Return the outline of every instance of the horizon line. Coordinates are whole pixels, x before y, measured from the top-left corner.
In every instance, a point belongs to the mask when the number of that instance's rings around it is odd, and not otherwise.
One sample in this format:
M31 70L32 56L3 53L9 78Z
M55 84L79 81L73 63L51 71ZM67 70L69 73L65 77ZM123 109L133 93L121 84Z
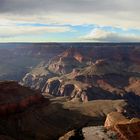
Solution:
M46 44L44 43L51 43L49 44L54 43L89 43L93 44L91 43L96 44L121 44L119 43L124 44L128 43L135 44L139 44L140 42L81 42L75 41L77 42L72 42L67 41L65 42L66 41L62 42L57 41L59 42L55 41L57 42L53 41L55 42L50 41L50 42L49 41L47 42L42 41L44 42L29 42L31 41L27 42L21 42L23 41L19 42L0 42L0 44L11 44L9 43L13 44L11 43L15 44L22 43L26 43L31 44L32 43L37 44L41 43L44 44L42 43Z

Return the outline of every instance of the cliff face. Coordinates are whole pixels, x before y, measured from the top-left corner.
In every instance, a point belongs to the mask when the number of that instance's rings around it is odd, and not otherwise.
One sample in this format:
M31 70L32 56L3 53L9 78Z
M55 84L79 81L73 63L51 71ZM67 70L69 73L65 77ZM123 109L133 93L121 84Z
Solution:
M68 58L72 57L76 59L77 61L81 62L85 60L86 59L84 55L83 56L81 52L78 52L80 51L76 48L70 48L68 49L61 54L59 55L64 58L65 57L70 57Z
M78 71L79 70L74 70L72 73L65 75L61 77L50 78L44 87L44 92L47 93L51 94L55 96L69 96L71 99L76 98L80 98L81 101L84 101L100 99L116 99L123 98L126 92L125 93L124 87L129 84L128 83L129 78L126 73L120 70L120 66L104 60L99 60L92 64L92 65Z
M139 103L140 99L139 90L139 81L140 77L139 73L140 69L138 61L135 59L139 58L139 47L131 47L133 46L127 47L120 46L118 47L101 46L99 47L69 47L64 49L66 50L54 57L52 57L48 63L44 61L44 63L39 65L30 72L26 74L22 81L22 85L29 86L35 89L39 89L46 94L50 94L54 96L68 96L72 100L79 100L85 102L92 100L101 99L125 99L132 103L138 107L140 107Z
M25 140L29 139L31 140L38 139L42 140L45 139L49 140L56 139L68 131L76 128L76 132L72 131L67 135L77 136L78 132L88 139L89 138L96 137L101 139L106 138L110 139L115 136L115 139L118 133L121 138L128 139L126 135L130 136L134 140L139 137L137 136L139 131L139 122L127 119L118 113L122 113L129 116L127 117L139 115L139 105L140 101L139 88L139 81L140 77L139 72L139 48L131 46L129 47L124 45L117 47L108 44L107 46L102 44L98 45L86 44L75 44L73 48L68 44L53 44L48 48L47 46L31 48L22 48L14 53L18 57L23 56L23 58L29 57L29 59L34 58L39 59L38 65L34 68L30 66L31 71L28 71L22 81L22 84L35 89L40 89L44 92L44 96L49 94L50 100L43 98L38 91L33 91L26 87L23 87L15 82L0 82L0 138ZM117 111L117 114L108 116L106 120L105 127L96 125L103 125L107 114L113 111ZM3 56L0 60L4 60ZM135 138L132 134L136 134ZM54 48L50 48L54 45ZM23 62L26 59L22 59Z
M37 66L30 71L25 76L22 80L22 84L28 86L32 87L30 88L40 89L42 90L46 84L45 84L48 80L48 79L52 77L65 75L71 73L72 71L74 76L74 73L76 77L77 71L78 71L82 69L86 74L91 75L94 73L94 75L98 75L98 76L109 73L114 73L114 72L119 75L121 71L126 71L132 73L132 75L139 72L140 71L139 60L139 54L140 50L138 46L131 46L119 45L115 47L110 45L109 46L103 45L102 45L98 47L91 44L91 45L83 47L79 47L78 48L79 44L77 44L72 47L69 46L60 48L60 51L58 46L57 48L58 52L53 49L50 48L47 53L47 49L43 51L46 52L46 59L42 60L44 61L42 65ZM41 48L40 53L40 58L43 54L44 58L45 56ZM108 65L104 62L107 61L111 61L112 65ZM124 79L123 82L119 82L121 83L125 83L129 81ZM112 83L115 78L114 74L112 78ZM103 85L103 81L104 83L106 82L102 80L102 85ZM117 80L119 76L118 77L116 76ZM96 62L96 65L92 65L95 64ZM83 76L83 74L80 75ZM108 86L108 84L105 85ZM99 83L101 82L100 80Z
M53 72L61 75L64 74L71 72L72 72L73 69L76 68L83 66L86 66L85 62L87 61L87 63L90 59L84 54L80 52L83 52L78 50L80 49L74 48L70 48L68 49L59 55L53 58L50 62L48 68L50 71L54 71Z
M123 140L134 140L132 139L139 140L140 138L140 119L136 118L133 118L129 120L130 119L124 118L126 117L121 114L117 112L113 112L108 114L106 119L105 124L104 126L108 129L111 129L117 132L119 138Z
M28 87L29 87L33 89L38 89L42 90L44 86L44 85L48 79L53 77L56 76L56 75L52 73L48 70L46 66L41 66L43 65L39 66L34 69L30 72L26 74L20 83L22 83L20 84Z
M21 81L24 76L35 68L42 62L48 63L50 59L57 55L61 53L65 50L65 46L64 48L63 45L54 43L46 44L48 43L14 43L9 44L11 43L6 44L0 44L0 80L10 80Z
M129 80L129 84L126 88L126 91L133 93L134 93L139 96L140 96L140 87L139 89L140 85L140 79L138 78L130 78Z
M0 116L7 115L11 113L12 113L24 110L25 109L29 106L36 103L40 102L43 98L41 94L38 92L31 90L28 88L20 86L17 82L12 81L8 81L6 82L0 82Z
M113 129L115 125L119 123L120 122L128 122L129 120L125 118L126 117L121 114L122 113L116 112L112 112L108 114L104 125L107 129Z
M87 102L93 100L108 99L112 100L119 99L123 99L127 100L130 104L134 105L137 110L139 110L140 106L139 104L140 100L139 89L139 74L135 73L131 73L124 69L123 69L121 65L117 63L114 64L112 61L102 60L97 60L96 62L91 65L81 69L76 69L72 72L68 74L64 75L60 77L55 77L48 79L48 80L45 84L43 92L44 92L44 96L49 94L55 96L55 97L60 96L65 96L69 98L69 100L76 101Z
M84 127L80 129L70 131L63 136L58 139L61 140L68 140L73 138L74 139L79 139L84 140L82 139L92 140L93 138L96 139L101 140L99 139L112 140L139 140L140 138L140 119L137 118L127 119L121 114L117 112L112 112L107 115L107 120L106 118L105 125L103 126L96 126Z
M90 101L86 103L68 101L67 98L53 98L48 101L48 99L44 99L36 90L36 92L26 87L23 87L15 82L12 81L8 82L0 82L0 138L12 140L13 139L27 140L27 139L31 140L38 139L48 139L46 140L58 139L58 137L65 133L70 129L79 128L87 126L96 125L102 125L107 114L113 111L123 112L123 114L126 110L133 115L133 112L129 112L129 107L126 101L122 100L102 100ZM104 137L108 138L109 136L105 131L105 129L101 127L92 127L90 128L86 128L82 129L84 136L88 137L91 136L92 132L93 131L98 133L92 133L100 138L100 133ZM66 91L71 91L71 85L66 86ZM59 85L57 79L52 85ZM53 90L53 86L49 89ZM90 135L87 133L90 132Z
M56 61L59 61L54 59L54 57L61 58L59 57L65 58L70 58L68 59L70 60L66 62L72 62L75 60L78 64L78 65L84 62L94 61L100 59L107 59L115 61L123 62L127 63L128 67L131 71L140 71L139 63L140 57L139 59L140 53L139 44L100 44L84 43L82 44L78 43L74 44L74 43L70 44L60 43L46 43L40 44L42 43L36 44L29 43L21 44L22 43L16 44L11 43L13 44L7 43L9 44L1 44L0 53L1 66L0 67L0 79L3 80L21 80L27 72L30 72L34 68L41 62L44 61L48 64L50 60L53 60L51 64L55 64L57 66L54 66L53 70L58 67ZM56 71L59 73L67 72L71 72L72 66L67 69L66 67L62 68L63 64L59 64L60 68ZM69 59L73 57L73 60ZM62 71L61 69L63 69L63 72ZM67 70L70 69L69 71Z

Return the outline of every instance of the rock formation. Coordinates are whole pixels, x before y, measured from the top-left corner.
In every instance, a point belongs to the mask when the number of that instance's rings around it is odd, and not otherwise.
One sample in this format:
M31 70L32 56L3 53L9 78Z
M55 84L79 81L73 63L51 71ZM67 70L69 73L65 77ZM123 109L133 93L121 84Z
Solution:
M116 124L118 124L118 123L123 121L124 122L128 122L128 119L124 118L126 117L121 114L122 113L116 112L112 112L108 114L106 119L105 124L104 126L108 129L113 129Z
M113 44L113 45L117 47L112 47L112 44L108 44L108 46L104 45L103 44L98 47L96 45L90 44L86 44L85 48L83 44L72 44L74 45L68 44L62 44L61 48L58 44L54 44L54 46L58 46L56 48L57 51L54 50L54 47L50 48L49 45L45 48L47 49L41 47L41 51L38 47L35 52L30 53L33 55L37 55L37 53L40 53L39 57L43 56L45 59L43 57L43 63L41 66L40 64L33 68L28 72L22 80L22 84L26 86L28 86L35 89L39 89L43 91L49 78L57 76L63 76L68 77L69 73L73 73L70 75L72 76L78 79L78 78L82 78L88 81L90 81L94 82L95 78L91 79L90 75L99 76L104 75L108 76L111 82L109 84L106 79L102 78L99 79L99 85L101 85L105 90L108 89L115 91L113 92L118 92L122 94L122 88L125 88L120 85L125 84L127 87L126 83L128 82L128 72L132 77L137 75L138 77L138 72L140 71L140 67L138 62L139 54L139 47L136 45L135 47L131 45L128 46L124 44ZM111 75L111 73L115 73L117 75ZM110 84L112 81L114 85L113 86ZM117 79L117 83L115 84L114 80L116 81ZM116 88L114 87L117 85L119 86ZM46 52L46 56L45 58L45 53L43 52ZM68 47L63 47L65 45ZM109 76L106 74L110 74ZM90 76L90 78L86 78ZM119 81L124 80L121 82ZM81 46L83 47L78 47ZM80 73L78 72L81 71Z
M62 139L82 138L91 139L95 138L102 139L121 139L128 140L130 139L139 140L139 119L129 119L135 116L139 117L140 101L140 92L139 88L140 84L140 73L139 75L140 68L139 64L140 64L139 58L140 54L139 44L110 44L106 43L102 44L82 43L75 43L71 44L67 43L32 44L26 44L17 49L0 50L0 58L1 62L0 71L0 79L5 79L13 77L17 80L21 80L20 84L27 86L24 87L13 81L7 82L0 82L0 138L7 139L31 140L38 139L42 140L45 139L49 140L56 139L63 135ZM40 89L45 97L43 98L39 91L35 91L28 88L29 87L36 89ZM69 132L65 136L65 132ZM45 98L50 98L50 102L49 100ZM103 125L105 120L105 127ZM127 118L122 115L123 113Z
M43 97L39 92L31 90L28 88L20 86L17 82L11 81L6 81L4 82L0 82L0 116L4 116L8 114L13 113L24 110L25 109L29 106L33 104L35 104L42 101L40 100L43 100Z
M60 74L60 75L72 72L73 69L76 68L80 67L87 64L85 63L87 62L91 59L86 59L88 58L84 55L81 54L83 53L80 53L78 49L74 48L70 48L68 49L61 54L53 58L50 62L48 68L49 70L54 72L55 73Z
M121 114L117 112L113 112L109 114L108 114L106 119L105 124L104 126L108 129L111 129L115 131L116 133L117 131L117 133L120 138L120 139L125 140L139 140L140 138L140 119L136 118L128 119L124 116Z
M44 86L44 85L48 79L53 77L56 76L56 75L50 72L45 65L41 66L43 65L40 65L38 66L30 72L25 75L25 76L20 83L22 83L20 84L28 87L29 87L33 89L37 89L38 91L38 89L42 90Z
M94 140L92 139L101 140L101 139L108 140L139 140L140 138L140 119L136 118L128 119L120 113L118 112L112 112L108 114L106 119L105 124L104 126L93 126L85 127L77 129L70 131L63 136L58 139L61 140L78 139L83 140Z
M57 96L68 96L73 99L74 98L79 98L83 101L86 101L94 99L112 99L121 98L122 95L126 93L125 92L122 88L125 84L127 80L127 77L124 75L123 77L123 72L120 71L118 66L108 62L104 60L99 60L92 64L92 65L80 70L73 70L73 72L69 74L65 75L61 77L50 78L44 87L44 92L47 93ZM122 83L121 82L121 81L126 81Z

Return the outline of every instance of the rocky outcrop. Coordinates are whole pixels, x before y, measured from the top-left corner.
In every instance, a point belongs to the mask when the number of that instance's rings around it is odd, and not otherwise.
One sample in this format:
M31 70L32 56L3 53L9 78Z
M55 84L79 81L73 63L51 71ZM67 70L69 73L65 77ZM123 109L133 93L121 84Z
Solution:
M51 80L53 79L49 80L47 83L47 86L45 87L44 94L50 94L56 96L67 96L71 99L80 98L80 100L84 102L88 101L88 98L87 93L89 89L90 91L90 87L87 85L79 85L79 83L72 84L74 83L71 82L63 83L63 81L57 79Z
M91 44L86 44L86 47L77 47L80 46L85 46L82 44L61 44L62 46L64 45L68 46L63 48L56 47L56 52L54 49L55 47L50 48L50 47L46 48L46 49L41 47L41 51L38 47L35 54L30 50L32 55L39 57L43 56L45 59L43 57L43 65L34 67L30 72L26 73L26 74L22 81L23 85L28 86L35 89L41 89L47 84L45 84L49 78L56 76L60 76L73 72L73 77L77 77L79 78L80 76L87 75L83 78L87 80L87 81L92 80L85 77L89 76L93 75L100 76L110 74L112 73L120 76L120 78L125 75L125 79L127 75L127 72L134 73L138 73L140 70L138 59L139 59L139 48L137 45L134 47L130 45L126 50L126 45L118 44L112 44L116 46L117 47L112 47L112 46L108 44L108 46L102 44L101 46L97 47ZM119 83L122 84L128 82L128 80L127 79L122 82ZM116 91L116 89L112 89L116 92L120 92L121 91ZM54 44L54 46L59 46L59 44ZM113 82L115 77L113 77L111 82ZM79 74L78 70L82 70ZM43 52L46 52L46 56L45 58L45 53ZM117 89L121 89L123 87L121 87ZM112 88L114 87L110 87L108 88ZM104 85L107 86L109 85Z
M78 135L80 129L84 127L92 126L103 125L106 115L111 112L115 110L123 110L128 107L127 106L127 102L123 100L99 100L91 101L84 103L78 102L68 101L66 97L55 97L57 98L52 98L50 99L50 103L48 105L48 100L44 100L43 102L38 102L27 108L23 111L21 111L17 113L13 113L12 115L8 115L4 117L0 117L0 135L3 135L11 137L15 139L16 140L35 140L33 139L40 140L51 140L56 139L71 130L76 129Z
M121 122L116 125L115 128L116 131L119 135L121 139L126 140L134 140L132 139L139 140L140 138L140 119L131 119L129 122L125 123L126 122Z
M22 79L26 74L31 72L35 67L36 70L36 66L38 66L42 61L48 64L49 60L66 50L66 49L64 46L64 45L56 43L20 43L3 43L5 44L0 44L0 65L1 63L0 70L0 80L10 80L21 81Z
M50 72L47 68L47 65L46 67L44 63L44 67L43 64L41 64L35 68L30 72L26 74L20 83L21 85L29 87L33 89L36 89L43 90L41 89L45 86L44 85L48 79L53 77L56 76L56 75Z
M86 66L86 63L91 59L87 59L87 56L83 55L79 50L80 49L74 48L70 48L68 49L61 54L53 58L50 62L48 68L49 70L54 72L55 73L60 74L60 75L72 72L73 69L83 66Z
M45 139L49 140L56 139L70 130L76 129L68 134L73 136L71 138L79 137L79 134L85 137L90 138L94 137L111 139L114 135L106 133L111 130L100 126L94 127L96 125L103 125L105 119L107 114L113 111L119 112L129 116L129 114L139 113L139 109L137 109L139 102L139 58L139 45L121 44L99 44L85 43L81 44L77 43L70 48L71 44L51 44L39 44L38 48L34 43L32 47L21 47L21 49L14 49L13 53L16 54L11 56L11 52L6 56L1 50L0 52L1 64L10 66L12 64L12 68L9 67L5 69L13 73L12 69L17 73L19 67L23 66L23 70L27 69L25 78L23 78L23 82L27 86L37 89L41 89L46 95L51 94L50 98L51 102L48 107L48 100L44 103L44 97L42 103L42 96L36 91L31 90L27 87L23 87L13 82L6 83L1 86L0 95L0 135L3 135L2 138L6 136L16 139L22 140L31 139L31 140L38 139ZM127 139L126 133L132 139L137 140L137 137L132 134L138 134L139 130L139 123L135 121L135 125L133 120L124 121L124 117L118 124L118 119L114 119L110 118L106 123L117 133L119 137ZM126 106L131 103L128 101L133 101L131 106ZM36 66L38 64L43 61L43 64ZM121 118L118 114L114 116ZM15 61L17 57L20 61ZM7 73L4 68L3 73ZM7 61L3 61L7 58L9 58ZM125 99L123 100L115 100L117 99Z
M39 92L31 90L31 89L24 87L20 86L17 82L11 81L8 81L4 82L0 82L0 116L4 116L8 114L24 110L25 109L29 106L33 104L35 104L42 101L43 99L43 97Z
M128 100L128 102L139 108L140 95L139 94L139 74L135 73L131 73L122 68L122 67L119 63L115 63L115 64L111 61L106 60L104 59L100 59L102 60L97 60L96 62L89 66L85 67L81 69L74 69L71 73L63 75L64 76L58 77L50 78L45 84L43 92L46 94L50 94L56 96L68 96L70 100L77 101L77 100L85 102L92 100L103 99L124 99Z
M64 58L65 57L73 57L80 62L81 62L83 58L82 54L79 53L76 49L77 48L71 48L73 47L69 48L61 54L59 55Z
M94 140L92 139L101 140L101 139L108 140L139 140L140 138L140 119L138 119L134 118L130 120L125 118L123 115L117 112L111 112L111 113L107 115L107 118L105 122L105 126L93 126L85 127L77 129L70 131L63 136L58 139L61 140L68 140L72 139L87 140Z
M81 140L94 140L92 139L99 140L119 140L117 136L117 133L113 131L109 130L106 130L106 128L102 126L91 126L89 127L84 127L80 129L74 130L71 131L67 133L63 136L58 139L61 140L68 140L72 139Z
M128 119L124 116L121 114L117 112L113 112L109 114L108 114L106 119L105 124L104 126L108 129L112 129L113 130L117 133L120 138L120 139L127 140L133 140L131 139L139 140L140 138L140 119L136 118Z
M65 74L71 72L74 68L78 67L79 63L78 61L73 58L64 58L66 57L63 58L59 57L61 58L58 57L56 58L54 58L50 63L48 67L49 70L55 73L60 75Z
M115 125L122 121L125 122L127 122L129 120L125 118L126 117L121 114L122 113L116 112L112 112L108 114L106 119L105 124L104 126L108 129L110 129L114 128Z
M76 130L71 130L73 131L70 131L63 136L58 139L61 140L69 140L71 138L76 138L75 134L76 136L75 131ZM77 137L78 140L80 137Z
M129 85L124 89L128 92L134 93L139 96L140 96L140 87L139 89L140 85L140 78L130 78L129 81Z
M123 72L119 71L119 66L117 65L114 66L112 63L108 63L108 61L102 60L98 60L92 65L80 70L76 69L75 69L70 73L61 77L50 78L46 83L44 87L44 91L43 92L51 94L55 96L69 96L71 100L72 99L79 98L80 100L85 102L90 100L103 99L117 99L121 98L125 94L125 90L123 90L123 86L127 85L127 76L123 76ZM124 81L123 83L121 82Z
M83 134L84 138L84 140L94 140L92 139L101 140L103 139L104 140L115 140L113 139L118 140L117 135L118 134L113 131L107 130L106 129L106 128L102 126L92 126L90 127L86 127L82 129Z
M59 97L60 93L59 90L58 90L60 86L60 81L58 79L54 80L56 79L52 80L48 80L47 86L45 88L45 92L53 95L58 95Z

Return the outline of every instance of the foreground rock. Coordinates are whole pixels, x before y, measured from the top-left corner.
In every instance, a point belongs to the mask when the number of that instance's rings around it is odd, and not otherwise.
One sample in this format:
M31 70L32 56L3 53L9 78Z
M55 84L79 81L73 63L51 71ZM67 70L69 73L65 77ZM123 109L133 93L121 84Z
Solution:
M83 130L88 138L87 132L91 132L94 128L81 130L81 128L92 126L103 125L106 117L109 112L115 111L124 113L126 112L130 114L134 114L131 108L126 101L122 100L98 100L90 101L85 103L77 101L70 100L66 97L61 97L53 98L49 97L50 101L48 99L44 99L38 92L30 89L26 87L23 87L17 83L12 81L7 82L0 82L0 107L1 111L0 118L0 136L3 138L19 140L50 140L57 139L64 134L69 131L75 129L78 136ZM108 138L108 134L102 132L105 131L101 128L96 130L101 133L95 136L97 137L101 135Z
M103 125L107 114L113 111L122 110L128 109L127 104L125 101L121 100L111 101L107 101L102 100L98 101L93 101L85 103L69 101L67 101L67 98L61 97L56 97L58 98L54 98L50 99L50 103L48 103L48 100L41 102L36 103L31 106L29 106L23 111L13 113L10 115L3 117L1 117L0 122L0 135L5 135L17 140L50 140L57 139L64 134L69 131L75 129L91 126Z
M83 137L84 135L84 140L94 140L92 139L97 140L118 140L117 135L118 134L113 131L109 131L111 130L107 131L103 126L93 126L91 127L86 127L82 129Z
M94 126L84 127L70 131L63 136L58 139L61 140L69 140L73 139L84 140L120 140L139 140L140 138L140 119L136 118L131 119L128 119L120 113L118 112L112 112L108 114L106 119L105 124L104 126Z
M105 122L105 127L109 129L114 128L114 126L120 122L124 121L122 122L128 122L129 120L130 119L126 119L126 117L120 113L116 112L112 112L108 114Z
M117 135L118 134L113 131L108 130L108 132L105 127L101 126L91 126L89 127L85 127L80 130L81 129L77 130L73 130L67 133L63 136L58 139L61 140L68 140L72 139L79 140L94 140L92 139L97 140L118 140Z
M128 140L139 140L140 138L140 119L136 118L128 119L126 118L121 114L117 112L113 112L109 114L108 113L107 118L105 122L105 125L104 125L107 129L111 129L115 131L118 135L121 138L119 139Z

